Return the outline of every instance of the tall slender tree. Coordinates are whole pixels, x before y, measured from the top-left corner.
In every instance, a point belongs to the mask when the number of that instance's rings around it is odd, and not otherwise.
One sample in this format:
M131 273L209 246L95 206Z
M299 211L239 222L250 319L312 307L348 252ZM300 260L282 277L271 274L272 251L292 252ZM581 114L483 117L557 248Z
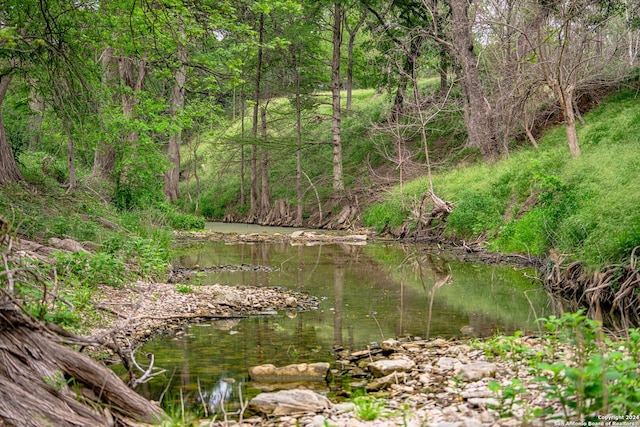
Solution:
M343 8L341 3L335 1L333 8L332 42L333 50L331 62L331 81L332 103L332 136L333 158L333 189L337 191L345 190L343 174L342 144L341 129L341 86L340 71L342 36L342 24Z

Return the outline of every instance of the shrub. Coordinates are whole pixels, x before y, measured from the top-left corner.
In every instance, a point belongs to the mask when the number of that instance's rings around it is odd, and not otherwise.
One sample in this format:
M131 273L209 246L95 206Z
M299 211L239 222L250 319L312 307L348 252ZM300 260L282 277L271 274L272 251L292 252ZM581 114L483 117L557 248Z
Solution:
M205 225L205 218L190 214L178 212L173 212L168 215L169 224L172 229L177 230L199 230L204 229Z
M581 421L598 421L598 414L622 415L636 414L640 403L640 374L637 369L640 358L640 330L630 329L628 339L621 344L614 342L604 334L600 323L588 318L582 310L576 313L568 313L559 318L552 316L541 320L545 329L552 333L552 347L555 340L572 346L571 357L567 360L538 363L536 367L539 375L537 379L547 392L547 396L558 399L563 408L565 420L577 419ZM550 352L557 353L559 349L550 348Z

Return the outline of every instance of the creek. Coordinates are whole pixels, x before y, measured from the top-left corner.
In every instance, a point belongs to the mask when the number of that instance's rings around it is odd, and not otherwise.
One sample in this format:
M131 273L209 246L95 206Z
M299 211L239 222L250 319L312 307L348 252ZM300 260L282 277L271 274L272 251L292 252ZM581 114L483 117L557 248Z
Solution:
M537 318L552 314L548 296L532 270L475 262L464 262L445 252L426 245L377 242L363 244L329 243L310 245L293 245L289 243L228 243L207 241L187 244L179 249L173 265L199 272L192 281L198 284L217 284L240 286L275 286L308 293L320 299L319 309L308 312L274 312L250 318L217 320L191 324L174 333L161 335L146 343L141 352L155 354L155 365L166 369L167 373L142 386L138 391L146 397L157 400L161 397L178 402L185 401L196 407L206 401L207 408L236 408L240 397L249 398L258 393L248 380L248 368L267 363L282 366L294 363L335 361L335 349L361 350L387 339L404 336L420 338L442 338L485 337L498 333L511 334L516 331L538 332ZM230 225L207 224L213 230L239 231ZM242 233L253 232L254 228L242 225Z

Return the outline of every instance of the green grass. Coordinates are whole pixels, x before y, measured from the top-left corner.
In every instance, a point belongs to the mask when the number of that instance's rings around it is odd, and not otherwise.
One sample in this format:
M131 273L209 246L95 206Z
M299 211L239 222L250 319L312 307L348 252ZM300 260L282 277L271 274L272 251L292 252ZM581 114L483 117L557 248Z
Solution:
M512 153L510 157L492 165L481 164L437 173L434 177L435 192L443 199L454 202L456 207L448 219L447 231L450 236L467 239L485 235L488 239L489 247L497 251L543 256L551 247L568 255L570 259L580 260L593 269L612 263L616 263L629 256L634 247L640 245L640 171L640 104L635 91L623 91L612 96L597 108L585 116L586 125L578 129L583 155L575 160L570 157L563 127L553 128L540 140L540 149L525 148ZM415 204L429 187L426 177L404 184L402 196L394 192L378 205L370 206L364 216L368 225L381 229L385 223L398 222L397 212L407 209L398 200ZM535 197L536 203L523 210L528 197ZM384 216L376 213L385 210Z

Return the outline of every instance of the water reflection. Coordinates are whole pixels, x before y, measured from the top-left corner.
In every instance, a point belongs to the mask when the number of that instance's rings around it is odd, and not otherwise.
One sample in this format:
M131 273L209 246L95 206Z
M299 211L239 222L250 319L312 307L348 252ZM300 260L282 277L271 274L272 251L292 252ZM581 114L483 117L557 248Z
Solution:
M540 284L532 282L521 271L508 267L462 262L423 246L371 243L364 246L333 244L310 246L294 246L287 244L227 244L207 241L184 249L174 263L193 269L243 265L248 268L223 270L203 275L194 275L192 280L205 284L216 283L243 286L281 286L321 297L319 310L300 313L278 313L273 316L191 325L180 336L163 336L147 344L142 351L155 353L158 365L179 376L180 381L172 381L173 386L213 408L238 397L239 393L249 396L257 392L246 375L250 366L266 363L282 366L291 363L333 361L335 347L358 350L387 338L405 336L425 338L438 336L449 338L467 335L477 336L537 330L535 319L550 314L548 299ZM155 400L167 388L168 378L146 386L146 394Z
M312 246L292 246L286 243L225 245L215 241L185 250L176 263L192 269L234 265L250 266L239 270L222 271L200 276L196 279L203 284L224 284L248 286L280 286L309 293L322 298L320 322L333 324L333 340L335 345L365 345L370 341L393 336L412 335L424 338L434 336L455 337L467 334L486 336L497 332L510 333L518 329L530 330L536 327L534 320L549 313L548 299L541 286L525 276L524 272L509 267L461 262L421 246L373 244L362 246L339 244ZM350 328L356 328L359 333L354 335Z

